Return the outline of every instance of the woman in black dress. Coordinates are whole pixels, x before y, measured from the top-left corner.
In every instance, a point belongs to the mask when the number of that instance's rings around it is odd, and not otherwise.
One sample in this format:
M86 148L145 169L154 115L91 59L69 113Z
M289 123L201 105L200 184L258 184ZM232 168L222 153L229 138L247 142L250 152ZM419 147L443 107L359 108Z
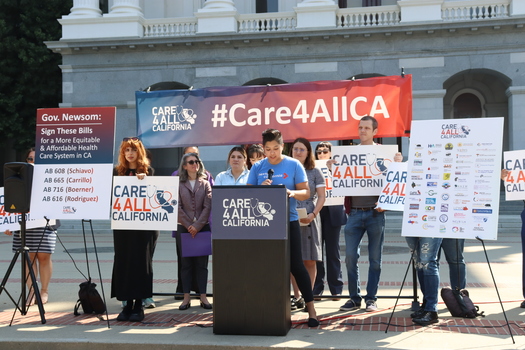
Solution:
M151 230L113 230L114 246L115 251L111 290L111 297L115 297L120 301L127 301L123 311L118 315L117 320L122 321L141 322L144 318L144 312L142 306L142 299L152 298L153 275L152 258L159 232ZM119 151L118 163L114 170L114 176L136 176L140 179L153 175L154 171L151 167L142 142L136 137L124 138Z

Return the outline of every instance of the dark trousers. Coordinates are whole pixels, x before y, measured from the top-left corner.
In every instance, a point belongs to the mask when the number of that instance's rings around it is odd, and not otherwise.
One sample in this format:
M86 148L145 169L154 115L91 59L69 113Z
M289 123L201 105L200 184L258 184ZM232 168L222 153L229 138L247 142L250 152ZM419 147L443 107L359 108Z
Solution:
M182 288L184 293L190 293L192 284L194 282L197 284L200 294L206 294L206 289L208 277L208 264L209 256L205 256L191 257L181 257L181 266ZM194 281L194 274L196 280Z
M522 254L522 292L525 299L525 248L525 209L524 209L521 214L522 223L521 234Z
M325 276L330 291L332 295L337 295L342 294L344 281L343 283L340 255L340 248L339 241L340 237L341 225L334 226L331 224L330 213L327 207L323 207L320 213L322 228L322 242L324 247L325 253L326 270L325 271L324 261L317 261L317 273L313 291L314 295L322 295L324 288Z
M290 256L291 260L290 265L291 272L294 277L305 302L313 301L313 295L310 276L303 263L301 247L301 235L299 221L291 221L290 224L289 234L290 246Z

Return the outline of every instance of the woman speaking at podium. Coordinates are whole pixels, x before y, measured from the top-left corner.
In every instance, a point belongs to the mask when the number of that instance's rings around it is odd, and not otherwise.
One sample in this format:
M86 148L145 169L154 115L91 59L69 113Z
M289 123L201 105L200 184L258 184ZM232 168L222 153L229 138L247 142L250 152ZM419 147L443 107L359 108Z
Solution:
M301 235L296 201L309 199L310 194L307 176L303 165L297 160L282 154L284 147L283 139L280 131L273 129L268 129L263 132L262 143L266 158L253 165L251 169L247 184L250 185L285 185L289 199L290 217L289 232L290 246L291 272L294 277L306 303L309 315L308 326L315 327L319 325L317 318L313 300L313 295L310 277L303 263L301 248Z

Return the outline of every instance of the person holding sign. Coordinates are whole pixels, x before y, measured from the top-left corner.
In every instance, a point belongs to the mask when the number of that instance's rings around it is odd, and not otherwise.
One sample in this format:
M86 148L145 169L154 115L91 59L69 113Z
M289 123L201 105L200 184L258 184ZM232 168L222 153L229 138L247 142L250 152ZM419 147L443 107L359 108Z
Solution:
M205 170L199 157L196 153L187 153L182 158L181 164L179 168L179 201L177 235L189 232L194 239L200 231L210 231L209 220L211 208L211 185L206 179L206 175ZM195 256L185 256L185 246L181 244L181 251L180 262L181 268L182 286L184 297L178 310L187 310L191 307L190 293L194 275L197 283L200 295L201 307L205 309L212 309L212 306L207 299L206 295L206 291L208 276L208 265L209 255Z
M56 243L56 233L57 226L51 226L26 229L26 245L29 249L29 256L35 277L40 276L41 287L40 291L42 304L47 304L49 296L48 290L53 270L53 266L51 256L54 252ZM21 243L20 231L14 231L6 230L5 234L10 236L13 235L13 245L12 249L14 253L20 249ZM35 156L35 148L30 148L26 154L25 161L30 164L34 164ZM27 299L27 305L34 305L36 301L34 293L30 293ZM32 292L31 279L27 278L27 286Z
M340 254L340 246L339 241L341 226L346 224L346 217L343 205L325 205L321 210L319 215L321 219L322 245L324 242L326 262L326 271L322 260L317 262L317 273L313 291L314 295L322 295L324 288L324 279L326 274L326 280L330 291L333 296L342 295L343 287L343 283ZM324 141L316 145L316 159L323 160L329 161L331 158L332 143Z
M152 258L159 232L151 230L113 230L114 247L115 251L111 287L111 297L115 297L120 301L126 301L124 308L117 318L118 321L141 322L144 318L143 299L152 298L153 284L153 273ZM118 163L114 170L114 176L135 176L142 181L146 176L154 174L154 169L150 167L150 162L146 155L146 151L141 141L136 137L125 137L122 142L119 150Z
M250 185L286 185L289 201L289 214L290 220L289 229L290 251L290 266L291 272L296 281L306 303L307 309L309 315L308 324L309 327L316 327L319 325L314 304L311 281L307 271L304 265L301 250L301 233L297 208L297 200L307 200L310 196L308 184L308 179L304 168L301 163L297 160L282 154L284 147L283 139L280 131L273 129L266 129L263 133L263 147L265 151L266 158L256 163L252 166L247 184Z
M520 215L522 223L521 232L522 257L522 294L525 299L525 255L522 254L525 252L525 210L524 208ZM512 182L516 180L509 178L511 171L507 169L501 169L501 179L505 182ZM525 308L525 300L520 303L520 308Z
M364 298L366 305L366 312L377 311L377 306L376 302L382 263L382 254L384 238L384 229L385 221L384 210L376 206L378 200L378 196L353 196L351 197L345 197L345 208L348 215L347 222L345 226L346 256L346 264L348 276L348 286L350 298L344 305L340 307L340 311L350 311L360 309L362 299L360 286L358 260L360 256L360 244L366 231L368 238L368 244L369 266L367 288L367 294ZM373 139L378 130L378 122L373 116L364 116L360 121L358 125L358 131L360 139L360 145L376 145Z
M229 169L218 174L215 180L215 185L245 185L248 178L249 172L246 167L247 157L246 153L243 147L235 146L230 151L228 155L228 163Z
M306 171L310 193L310 197L303 201L298 201L297 208L304 208L307 215L305 218L300 218L302 256L304 264L310 276L312 283L312 290L316 277L316 265L318 261L322 261L321 230L321 223L319 213L323 207L326 195L325 188L325 181L320 169L315 167L315 162L310 142L304 138L297 138L292 144L291 155L302 163ZM295 300L292 300L292 305L295 301L296 308L299 308L301 300L298 287L294 279L292 279Z

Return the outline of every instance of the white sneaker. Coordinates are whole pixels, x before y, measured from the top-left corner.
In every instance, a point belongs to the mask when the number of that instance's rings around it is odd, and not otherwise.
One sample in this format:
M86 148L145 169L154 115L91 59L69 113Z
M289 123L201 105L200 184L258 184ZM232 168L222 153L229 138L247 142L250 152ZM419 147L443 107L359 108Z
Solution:
M143 304L144 308L155 308L156 306L154 300L151 298L145 298L147 299L143 299Z
M366 302L366 307L365 311L368 312L378 311L377 310L377 305L375 301L374 300L370 300Z

